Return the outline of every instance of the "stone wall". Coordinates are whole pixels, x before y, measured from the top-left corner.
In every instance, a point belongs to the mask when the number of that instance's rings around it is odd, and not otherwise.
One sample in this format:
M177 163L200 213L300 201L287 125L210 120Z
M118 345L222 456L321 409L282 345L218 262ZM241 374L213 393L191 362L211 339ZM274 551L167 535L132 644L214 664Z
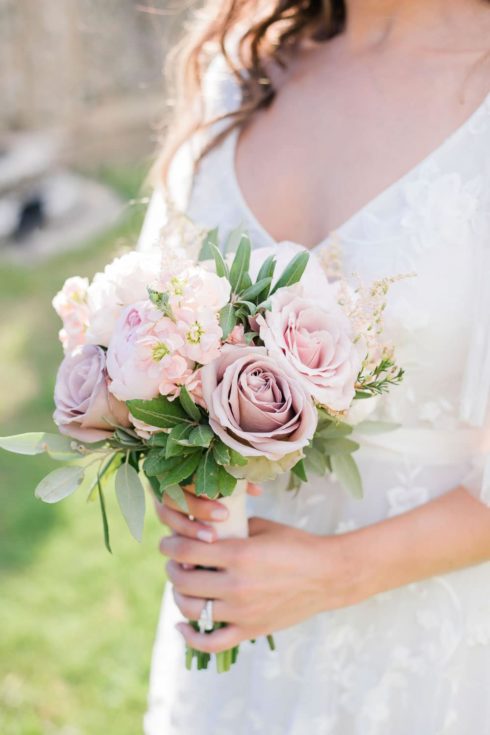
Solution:
M172 43L182 21L182 7L189 3L161 0L0 0L0 126L2 130L59 129L79 137L82 148L86 139L93 142L94 129L113 130L115 136L126 128L152 128L165 109L162 68L166 52Z

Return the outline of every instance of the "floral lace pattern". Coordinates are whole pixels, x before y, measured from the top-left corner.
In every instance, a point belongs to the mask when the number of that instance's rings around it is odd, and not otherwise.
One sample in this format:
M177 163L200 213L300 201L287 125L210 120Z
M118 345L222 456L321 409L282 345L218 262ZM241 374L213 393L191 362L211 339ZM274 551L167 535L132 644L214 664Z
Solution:
M244 645L237 665L227 676L183 670L183 643L173 627L180 615L167 588L154 652L149 707L145 722L145 735L349 735L461 735L490 733L490 562L384 593L350 608L324 613L276 635L277 651L272 655L261 642ZM406 381L386 401L378 400L373 417L393 420L412 428L458 431L463 425L457 413L471 320L476 243L490 240L490 95L470 119L427 158L357 213L321 246L328 249L334 241L340 244L345 272L368 280L398 273L417 273L391 289L385 325L397 349L398 359L406 369ZM272 484L261 498L249 498L250 512L321 534L344 533L412 509L462 484L480 460L456 461L449 452L445 462L418 461L408 453L382 457L361 446L359 460L366 496L361 502L348 498L333 477L311 481L295 496ZM220 223L224 233L243 220L254 242L263 245L274 244L254 219L249 221L239 198L234 198L232 149L227 141L208 155L191 185L187 212L204 227ZM164 214L156 191L141 247L158 230ZM211 102L225 107L236 103L236 93L223 75Z

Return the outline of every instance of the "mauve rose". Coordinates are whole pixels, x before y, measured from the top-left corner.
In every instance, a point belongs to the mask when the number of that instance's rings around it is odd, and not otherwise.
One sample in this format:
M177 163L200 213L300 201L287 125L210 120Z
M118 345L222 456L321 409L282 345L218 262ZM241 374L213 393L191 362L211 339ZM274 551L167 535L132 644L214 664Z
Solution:
M127 407L109 393L104 350L95 345L84 345L77 348L62 361L57 376L54 396L56 408L53 417L61 433L68 435L86 442L93 442L105 439L114 432L113 425L129 426Z
M353 341L351 322L333 299L328 307L326 298L321 306L314 300L304 297L302 286L298 284L288 288L281 289L271 297L271 309L256 318L260 335L269 354L278 364L292 370L306 390L319 404L336 411L346 411L354 400L356 379L361 366L361 354Z
M300 383L288 372L267 356L266 350L261 347L242 347L226 345L218 358L201 369L203 397L208 408L212 430L229 446L247 457L264 456L271 460L278 460L291 453L306 446L313 435L317 424L317 413L312 401Z

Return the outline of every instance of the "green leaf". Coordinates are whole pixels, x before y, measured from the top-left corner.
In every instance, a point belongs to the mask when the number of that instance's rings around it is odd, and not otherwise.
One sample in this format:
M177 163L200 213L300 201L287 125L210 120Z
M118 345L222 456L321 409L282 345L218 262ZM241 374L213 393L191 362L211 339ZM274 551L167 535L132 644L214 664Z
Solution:
M178 485L173 485L165 489L165 494L169 496L184 512L189 513L189 507L186 498L185 493L182 488Z
M213 258L213 254L212 247L217 247L218 245L219 237L218 228L214 228L207 233L203 241L198 257L198 261L208 260Z
M309 260L309 253L305 251L304 252L298 253L290 262L286 267L271 291L271 294L276 292L278 289L292 285L300 281Z
M163 396L159 396L151 400L142 400L136 399L127 401L126 403L132 415L136 418L152 426L160 428L171 428L182 421L189 421L189 418L181 406L178 400L171 401Z
M272 279L275 270L276 264L276 257L272 255L268 256L261 266L257 276L256 282L269 277Z
M100 480L98 480L98 490L99 504L101 513L103 528L103 533L105 546L109 553L112 553L110 542L110 538L109 527L103 492Z
M188 416L195 421L199 422L201 418L201 414L199 409L187 390L186 386L181 386L179 397L180 402L182 407Z
M357 499L361 499L363 495L362 480L356 463L350 454L336 454L330 458L332 469L340 483Z
M169 294L165 292L159 292L147 287L148 296L150 300L165 316L172 317L172 312L171 308L169 304Z
M324 439L340 438L344 437L352 433L353 429L351 425L343 422L337 422L333 421L325 427L318 430L315 435L317 437L326 438Z
M326 454L330 455L345 454L350 454L359 449L359 444L350 439L340 438L333 438L324 441L322 445Z
M211 244L210 249L215 262L215 268L216 274L220 277L224 277L229 278L229 270L220 250L215 245Z
M130 465L124 461L117 470L115 478L115 486L116 496L122 513L125 519L132 536L140 543L142 539L145 513L145 496L144 489L137 471Z
M224 247L224 254L235 253L239 245L241 240L244 233L243 225L241 225L231 231L228 237Z
M245 466L248 462L247 458L240 454L239 452L232 448L229 448L230 452L230 466Z
M218 437L213 444L213 448L212 449L214 458L219 465L230 465L231 461L230 450Z
M308 479L306 473L303 459L301 459L292 467L291 472L303 482L307 482Z
M153 447L166 447L168 439L168 433L164 432L160 432L151 435L147 441L148 446Z
M355 393L355 398L356 400L361 399L365 399L370 398L374 395L373 394L372 392L366 391L357 390Z
M241 289L244 276L248 273L250 263L251 247L250 241L247 234L243 233L240 242L230 269L230 276L229 278L232 289L234 293L238 293Z
M311 445L305 448L305 462L308 468L312 470L316 475L323 476L327 469L327 462L325 453L313 445Z
M215 435L211 428L208 424L201 424L192 430L189 436L189 441L193 446L197 446L207 448L210 444Z
M43 478L37 486L35 490L35 497L47 503L53 504L71 495L79 486L83 480L84 474L83 468L78 466L67 466L56 469Z
M366 420L359 423L354 427L356 432L356 433L369 434L373 434L389 432L393 431L399 428L402 425L394 422L382 421L372 421Z
M218 466L218 484L219 490L221 495L226 496L231 494L235 488L237 483L237 479L227 472L223 466Z
M208 449L201 459L197 468L195 479L195 487L196 495L201 495L203 494L211 498L216 497L219 491L218 474L218 466L211 451Z
M186 423L180 423L171 430L169 435L165 453L166 459L184 454L190 450L179 442L187 439L192 430L192 426Z
M72 448L73 444L81 443L70 437L58 434L52 434L44 432L37 432L35 433L27 433L3 437L0 437L0 448L13 453L25 455L34 455L46 452L56 459L65 459L81 455Z
M154 495L159 501L161 500L161 496L160 485L158 480L157 477L151 476L147 476L147 479Z
M168 463L165 453L165 448L156 448L149 451L143 464L143 472L149 477L158 475L164 471Z
M202 453L196 450L195 452L184 457L175 457L166 461L173 464L167 467L158 477L160 482L160 489L163 491L172 485L175 485L192 476L200 461Z
M234 308L232 304L227 304L219 311L219 320L220 326L223 332L223 339L227 338L236 324L237 324L237 320Z
M251 286L243 291L240 295L240 299L244 301L251 301L257 299L262 300L268 296L269 292L269 288L272 281L272 277L267 277L261 279Z

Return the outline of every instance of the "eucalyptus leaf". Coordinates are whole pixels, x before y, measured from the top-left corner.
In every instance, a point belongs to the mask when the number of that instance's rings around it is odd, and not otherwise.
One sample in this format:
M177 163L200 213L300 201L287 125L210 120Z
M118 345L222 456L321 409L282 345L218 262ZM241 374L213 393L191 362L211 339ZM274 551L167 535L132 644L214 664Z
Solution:
M84 477L84 471L82 467L76 466L67 466L56 469L43 478L37 486L35 490L35 496L44 502L52 504L57 502L67 497L77 490Z
M315 435L317 437L332 439L335 438L341 438L347 436L352 433L353 429L352 426L346 423L337 421L333 421L325 427L318 429Z
M323 441L322 445L325 453L329 455L346 454L351 454L359 448L359 444L350 439L342 438L334 438Z
M309 254L307 251L303 251L295 256L286 267L272 289L271 294L276 292L280 288L291 286L300 281L309 260Z
M181 386L179 397L180 402L182 407L187 415L194 421L200 421L201 417L200 411L198 407L190 395L185 386Z
M171 401L163 396L159 396L151 400L142 400L136 399L127 401L126 403L132 415L136 418L152 426L160 428L171 428L182 421L189 421L189 418L177 400Z
M98 490L99 504L101 513L103 528L103 534L105 546L108 551L112 554L112 551L110 543L110 538L109 527L103 492L100 480L98 480Z
M0 437L0 448L13 453L25 455L34 455L46 452L54 458L64 459L79 455L79 452L73 449L73 445L78 443L73 438L58 434L52 434L44 432L38 432L34 433L27 433L3 437Z
M361 499L363 495L362 480L356 463L350 454L335 454L330 459L332 469L340 483L357 499Z
M124 461L117 470L115 478L115 486L116 496L122 513L125 519L129 529L134 538L141 543L143 533L145 512L145 492L139 476L136 469Z
M356 433L367 434L375 434L389 432L393 431L401 427L399 423L384 421L372 421L366 420L357 424L354 428Z
M323 476L327 469L326 454L314 445L310 445L304 449L305 457L305 462L306 466L319 476Z

